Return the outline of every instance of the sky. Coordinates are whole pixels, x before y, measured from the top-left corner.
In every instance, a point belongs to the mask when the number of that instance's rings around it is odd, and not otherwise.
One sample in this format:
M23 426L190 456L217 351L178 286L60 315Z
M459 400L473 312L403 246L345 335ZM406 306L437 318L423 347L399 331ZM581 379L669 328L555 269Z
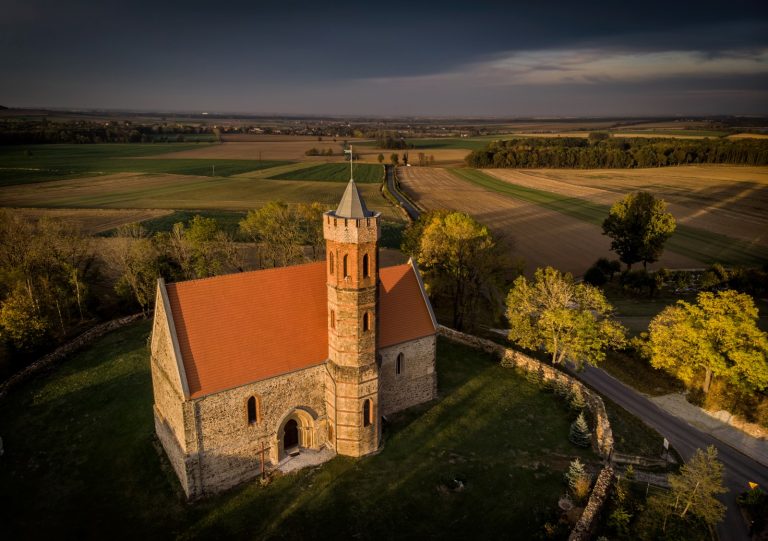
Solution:
M0 106L274 114L480 117L645 116L666 115L768 115L768 1L544 1L384 2L210 1L161 2L153 1L0 0Z

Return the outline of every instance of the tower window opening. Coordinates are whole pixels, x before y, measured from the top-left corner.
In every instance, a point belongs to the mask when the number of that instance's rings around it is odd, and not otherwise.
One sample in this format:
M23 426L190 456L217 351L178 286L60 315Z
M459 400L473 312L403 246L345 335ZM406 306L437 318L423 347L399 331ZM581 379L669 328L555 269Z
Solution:
M402 373L403 369L404 355L403 353L399 353L396 360L396 374L399 375Z
M364 401L363 412L363 426L366 427L372 425L372 402L369 398Z
M363 275L364 279L369 277L369 257L366 253L363 257L362 267Z
M332 329L335 329L336 327L336 321L335 312L336 311L332 310L330 312L330 325Z
M343 277L346 278L349 276L348 271L348 255L344 255L343 260Z
M368 312L363 313L363 322L362 320L363 326L363 331L365 332L369 331L370 327L370 317Z
M335 260L333 252L329 252L329 272L332 276L334 274Z

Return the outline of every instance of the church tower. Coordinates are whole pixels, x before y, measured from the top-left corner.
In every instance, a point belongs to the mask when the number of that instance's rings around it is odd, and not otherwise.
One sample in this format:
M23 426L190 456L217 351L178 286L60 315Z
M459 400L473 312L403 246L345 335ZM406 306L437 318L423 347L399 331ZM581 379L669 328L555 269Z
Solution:
M379 373L376 357L378 258L378 241L380 233L380 213L368 211L354 181L351 177L337 210L324 213L324 236L326 243L328 318L328 371L326 385L326 403L328 415L328 440L340 455L360 456L376 451L379 446L381 430L379 408Z

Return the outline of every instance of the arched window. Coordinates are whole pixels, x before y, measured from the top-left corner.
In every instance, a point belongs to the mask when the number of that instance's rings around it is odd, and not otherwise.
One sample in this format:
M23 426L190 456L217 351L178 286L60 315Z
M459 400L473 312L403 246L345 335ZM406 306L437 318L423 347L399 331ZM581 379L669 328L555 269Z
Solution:
M335 329L336 327L336 323L335 312L336 311L332 310L330 312L330 325L332 329Z
M367 427L372 424L372 403L370 399L366 399L364 402L363 411L363 426Z
M396 360L396 374L399 375L402 373L404 367L403 365L404 359L404 355L403 353L399 353Z
M333 252L329 252L329 272L332 276L334 273L334 262L335 264L334 256Z
M349 276L348 271L348 255L345 254L343 258L343 277L345 278Z
M261 421L261 398L257 396L250 396L247 402L247 409L248 423L253 424L257 423Z
M362 267L363 271L363 277L368 279L369 275L369 257L366 253L363 257Z
M362 319L363 327L363 331L365 332L369 331L370 327L370 317L368 312L363 313L363 321Z

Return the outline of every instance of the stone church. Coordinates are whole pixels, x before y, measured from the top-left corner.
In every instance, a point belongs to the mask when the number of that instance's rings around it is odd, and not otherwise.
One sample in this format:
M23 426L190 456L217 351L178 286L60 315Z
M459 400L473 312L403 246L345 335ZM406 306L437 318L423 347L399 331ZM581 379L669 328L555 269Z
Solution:
M435 364L436 320L414 262L379 269L380 213L369 211L351 179L337 209L323 214L326 261L167 284L159 280L151 345L155 430L189 499L229 488L259 474L263 465L268 470L296 455L326 449L342 455L357 457L376 452L380 445L381 417L435 398L437 390Z

